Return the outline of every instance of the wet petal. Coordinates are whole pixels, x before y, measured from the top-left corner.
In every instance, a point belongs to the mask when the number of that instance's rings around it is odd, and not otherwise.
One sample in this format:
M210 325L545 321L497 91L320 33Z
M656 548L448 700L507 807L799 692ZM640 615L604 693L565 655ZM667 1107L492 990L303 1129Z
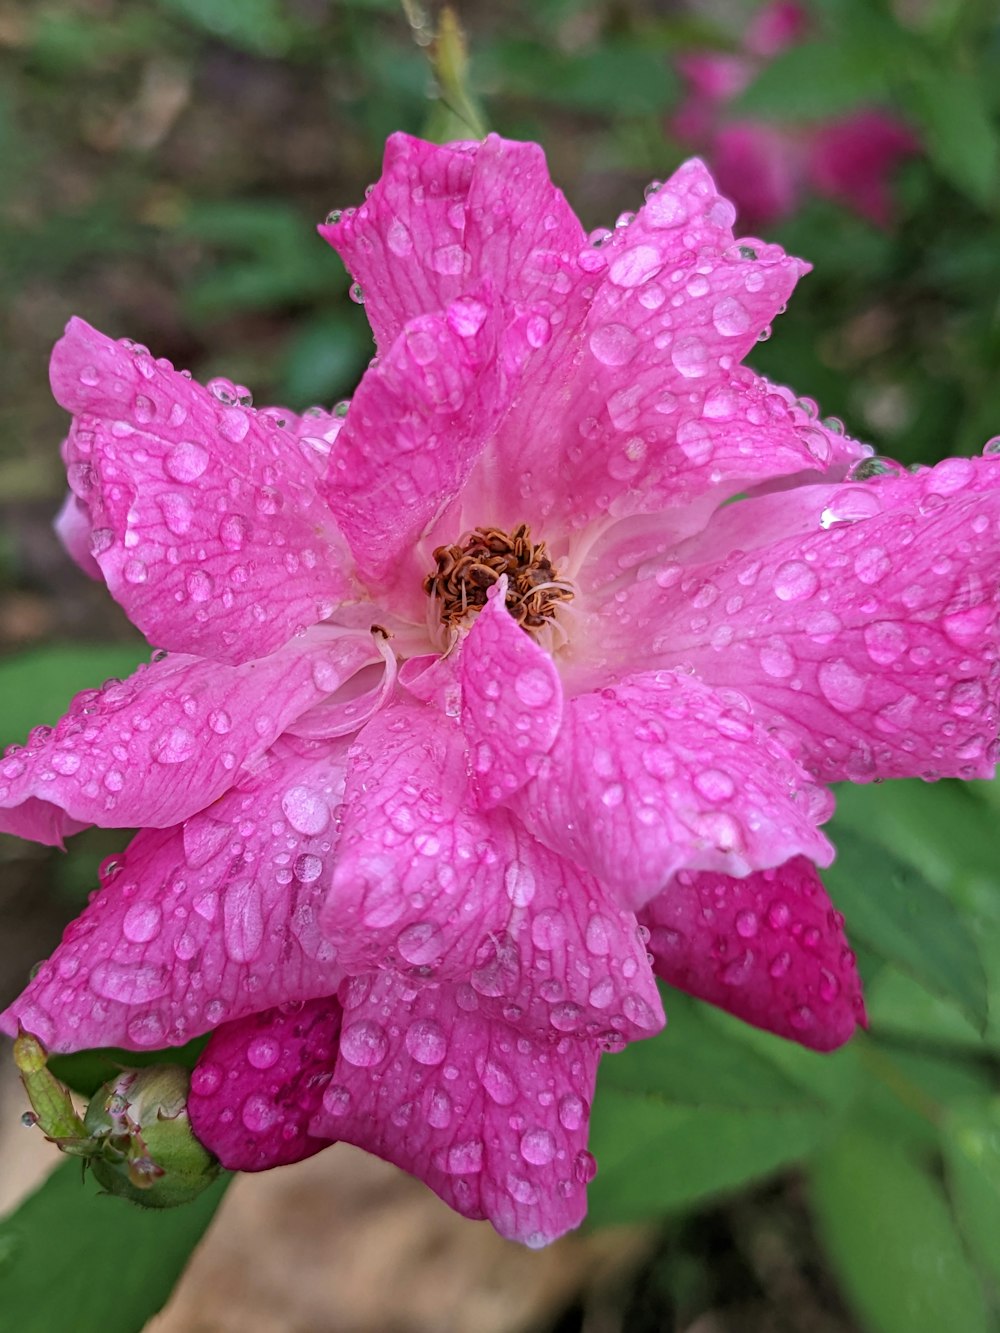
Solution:
M1 1019L4 1032L15 1032L18 1020L54 1050L72 1050L111 1044L136 1049L182 1044L198 1034L261 1008L332 993L342 976L333 948L319 932L318 919L336 839L333 811L342 796L345 742L294 751L283 745L234 790L177 829L141 831L124 854L105 866L101 891L67 931L60 945Z
M649 947L657 974L671 985L728 1011L745 1021L816 1050L832 1050L848 1040L858 1024L867 1025L855 959L843 932L843 917L835 911L812 864L801 856L779 867L736 879L721 875L683 872L643 909L641 919L650 931Z
M229 1170L259 1171L301 1160L327 1147L331 1139L314 1137L309 1131L310 1122L321 1108L323 1093L332 1076L336 1058L342 1009L333 996L301 1004L294 1002L223 1025L213 1035L192 1074L188 1110L195 1133Z
M712 685L743 689L761 715L824 781L914 776L989 777L993 774L998 694L997 642L998 590L991 571L1000 553L1000 465L993 458L953 459L915 475L888 475L834 488L807 487L727 507L694 541L641 571L622 604L606 604L602 655L614 655L617 645L634 665L666 664L693 668ZM642 640L634 632L638 620L650 627Z
M88 507L75 495L69 492L54 522L55 530L65 548L77 565L92 579L102 579L101 570L92 553L92 524Z
M576 253L583 242L583 231L561 193L550 182L543 152L536 144L510 142L491 134L484 142L436 146L400 133L388 139L381 178L361 208L344 211L339 220L319 230L338 251L362 289L378 346L385 351L413 317L442 310L459 297L479 287L485 276L508 303L524 306L552 295L552 278L562 253Z
M532 1041L498 1021L464 1009L455 990L446 986L417 989L387 977L357 977L344 984L340 993L344 1009L339 1055L333 1078L324 1091L322 1110L312 1119L311 1133L351 1142L415 1174L451 1206L468 1218L487 1218L502 1235L537 1247L580 1224L586 1209L586 1185L597 1169L585 1146L599 1052L591 1043L565 1038L556 1043Z
M667 671L626 678L612 688L574 698L567 705L561 734L535 777L510 803L533 834L554 850L586 868L620 895L622 903L637 907L659 892L671 877L683 869L719 871L739 875L781 863L801 851L827 865L833 850L815 825L829 816L833 804L756 720L745 699L734 691L718 693L690 676Z
M323 931L335 945L346 969L357 971L387 965L422 976L466 976L481 938L504 925L511 909L503 879L516 854L509 816L480 814L471 798L465 746L457 721L424 704L398 703L377 714L357 736L350 748L339 851L322 917Z
M512 478L524 478L524 499L533 503L535 520L571 528L608 511L617 514L663 510L716 490L715 502L749 485L816 465L784 403L759 379L737 365L786 300L805 265L774 246L740 247L733 240L731 206L719 197L703 164L689 162L653 195L629 225L617 228L602 246L584 250L577 259L590 280L584 325L558 361L524 365L522 387L499 433L497 448Z
M55 398L77 418L67 442L70 485L91 516L91 551L113 595L151 641L163 647L239 663L266 654L327 614L334 605L353 595L343 543L330 512L317 491L315 471L292 431L280 428L275 417L223 401L161 361L112 340L75 318L52 353L51 378Z
M559 675L550 655L509 615L504 602L507 582L504 576L491 592L486 607L479 613L461 647L459 674L462 692L462 728L470 751L474 785L485 808L497 805L523 786L555 739L561 723L563 699Z
M37 728L23 747L12 747L0 761L0 830L55 844L88 823L106 827L170 827L212 803L238 779L241 768L253 765L291 724L379 655L369 634L318 628L269 657L234 667L180 655L155 660L127 679L79 694L55 729ZM50 806L47 820L40 803Z
M455 302L445 314L422 316L410 322L383 358L362 380L331 454L327 488L330 503L369 587L403 587L393 606L422 620L426 603L419 584L433 564L430 551L418 548L418 539L463 486L491 428L498 392L493 356L495 332L488 308L479 298Z
M605 1050L618 1051L629 1041L651 1036L664 1025L663 1009L648 962L645 941L632 912L622 909L615 892L517 828L517 854L505 872L504 887L513 908L505 929L484 935L476 955L469 986L460 988L462 1003L507 1022L528 1035L552 1041L568 1034L589 1037Z
M417 983L446 979L463 982L469 1008L480 1006L525 1032L552 1039L571 1032L597 1038L613 1049L662 1025L662 1012L636 923L591 875L579 870L541 845L502 808L480 813L471 798L466 753L459 728L432 708L405 704L389 708L367 725L351 748L338 857L320 923L346 971L392 969Z

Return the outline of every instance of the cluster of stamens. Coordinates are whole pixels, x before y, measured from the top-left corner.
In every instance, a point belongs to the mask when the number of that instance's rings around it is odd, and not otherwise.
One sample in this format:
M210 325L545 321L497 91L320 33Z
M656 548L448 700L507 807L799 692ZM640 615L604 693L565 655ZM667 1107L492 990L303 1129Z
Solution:
M424 590L440 604L440 620L446 629L455 629L486 604L489 590L502 576L507 575L506 608L525 632L534 632L552 622L557 606L572 599L572 586L559 579L550 559L544 542L532 542L527 524L520 524L509 533L494 527L477 527L458 543L435 548L436 569L424 579Z

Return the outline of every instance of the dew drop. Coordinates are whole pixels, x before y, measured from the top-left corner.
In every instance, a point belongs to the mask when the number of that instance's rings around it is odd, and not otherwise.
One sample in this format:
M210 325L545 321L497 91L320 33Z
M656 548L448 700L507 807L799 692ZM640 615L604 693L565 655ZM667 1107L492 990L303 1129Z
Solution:
M436 1066L443 1061L447 1052L447 1038L439 1025L431 1019L420 1019L409 1026L404 1039L406 1050L415 1061L426 1066Z
M638 245L624 249L611 263L608 270L608 279L618 287L631 288L639 286L651 279L663 268L664 259L656 248L646 245Z
M603 364L610 366L624 365L632 359L638 350L639 344L637 337L627 326L619 323L609 323L598 328L591 333L589 340L590 349L596 359Z
M173 480L184 483L193 482L205 472L209 462L209 452L203 446L193 441L185 441L174 446L165 457L163 466L165 471Z
M734 337L746 333L750 326L750 316L745 306L732 296L723 298L717 302L713 310L713 323L716 330L720 335Z
M520 1142L520 1152L525 1161L535 1166L543 1166L552 1161L556 1153L556 1143L553 1135L546 1129L533 1129L522 1135Z
M388 1051L388 1040L384 1031L378 1024L368 1020L361 1020L348 1026L341 1036L340 1051L343 1058L356 1067L366 1068L375 1066L384 1060Z
M776 569L773 586L776 596L783 601L798 601L806 599L813 595L819 584L819 579L814 570L802 561L793 560L785 562Z
M686 378L700 378L707 373L709 366L708 352L702 340L694 336L688 336L679 339L673 344L670 355L674 367Z
M309 836L314 836L323 832L329 824L330 816L329 806L322 795L303 786L294 786L286 791L281 801L282 809L291 826L299 833Z
M123 919L122 932L126 939L135 944L145 943L156 937L161 927L162 915L160 908L153 903L136 903L129 908Z
M261 1035L252 1040L247 1049L247 1060L255 1068L259 1070L265 1070L273 1067L278 1061L280 1054L280 1045L274 1038L266 1035Z

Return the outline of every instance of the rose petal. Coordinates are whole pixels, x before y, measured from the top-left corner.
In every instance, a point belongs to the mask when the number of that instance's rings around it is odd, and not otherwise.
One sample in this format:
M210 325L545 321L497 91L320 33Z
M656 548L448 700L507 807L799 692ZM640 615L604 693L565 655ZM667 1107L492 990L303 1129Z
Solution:
M510 304L528 305L551 291L551 257L579 251L584 233L560 191L549 180L543 152L536 144L510 142L491 134L482 142L437 146L397 132L387 142L382 176L360 209L346 211L338 222L321 227L319 232L335 247L365 293L367 309L379 348L385 351L414 317L443 310L457 298L480 286L485 276Z
M51 377L55 398L77 417L67 443L70 486L88 509L92 526L91 549L113 595L148 638L163 647L239 663L266 654L324 616L332 606L353 594L343 544L331 514L317 492L314 473L293 433L278 426L274 416L223 403L165 362L111 340L74 318L52 354Z
M114 1045L135 1049L181 1044L205 1031L263 1007L330 994L343 976L331 945L319 934L318 919L336 838L333 810L342 796L345 741L295 751L283 745L254 776L177 829L140 831L126 852L105 869L103 887L21 995L0 1019L3 1030L15 1034L18 1022L55 1050Z
M800 856L779 867L736 879L721 875L682 872L643 911L640 918L650 931L649 947L657 974L670 984L731 1013L749 1023L820 1051L840 1047L866 1019L856 963L843 932L843 917L835 911L812 864Z
M637 907L655 896L680 869L702 869L741 874L782 863L800 851L828 865L833 850L815 825L832 811L830 800L755 719L742 695L715 692L690 676L667 671L628 678L598 693L577 696L567 704L562 731L534 777L510 802L531 832L555 851L589 870L621 897L622 904Z
M302 1004L291 1003L226 1024L215 1031L192 1074L187 1107L195 1135L230 1170L259 1171L305 1159L327 1146L331 1140L311 1135L308 1124L321 1108L323 1091L334 1071L341 1021L341 1006L332 996Z
M418 539L463 486L491 428L498 390L493 358L495 333L487 305L477 298L454 303L444 315L422 316L410 322L376 368L369 370L355 394L343 428L332 449L327 496L369 587L403 589L393 602L399 610L418 608L416 618L420 618L425 604L419 583L433 565L430 548L423 550ZM416 592L406 601L406 591L411 584Z
M477 616L461 647L459 673L462 691L462 727L471 755L473 782L483 808L490 808L505 800L527 782L542 755L551 747L560 727L562 712L562 690L559 675L550 655L518 625L505 606L507 579L505 575L489 594L488 603Z
M826 781L915 776L992 777L999 683L997 664L998 589L988 574L1000 552L1000 467L993 458L951 459L917 475L892 475L837 487L805 487L726 507L700 536L639 573L624 601L605 604L601 657L623 656L631 666L667 665L694 669L711 685L743 689L768 725ZM638 623L654 627L640 637Z
M452 987L413 988L388 977L358 977L342 986L343 1025L336 1069L311 1126L312 1134L352 1142L418 1176L454 1209L470 1218L488 1218L501 1235L538 1247L580 1224L586 1209L586 1185L596 1169L585 1144L599 1052L592 1044L565 1038L558 1043L530 1041L503 1023L463 1009Z
M369 634L320 627L261 661L229 666L179 655L152 661L124 681L109 681L104 687L79 694L55 729L36 729L25 746L0 758L0 830L59 845L62 837L89 823L105 827L170 827L211 804L237 780L241 767L253 764L294 721L379 655ZM56 808L46 819L36 801Z

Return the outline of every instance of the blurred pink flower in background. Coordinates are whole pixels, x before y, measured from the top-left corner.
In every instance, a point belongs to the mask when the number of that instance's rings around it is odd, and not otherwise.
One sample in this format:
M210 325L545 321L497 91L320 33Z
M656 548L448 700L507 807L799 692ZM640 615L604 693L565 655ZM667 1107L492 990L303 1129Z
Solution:
M670 128L682 144L704 152L722 190L736 205L741 226L759 230L793 213L809 191L831 198L878 225L887 227L892 217L891 181L900 162L920 150L915 134L893 114L870 107L840 117L796 126L739 116L729 111L730 104L747 88L764 65L808 36L808 15L794 0L778 0L762 9L749 26L739 54L691 53L677 62L689 88Z
M774 246L734 241L734 212L699 161L687 163L614 230L587 235L548 176L540 148L497 139L439 147L397 134L388 143L383 176L360 208L333 215L323 230L358 281L378 350L345 414L259 409L226 380L202 387L161 359L73 320L52 356L53 392L73 417L65 452L72 493L61 523L68 546L163 651L130 679L81 694L56 729L39 728L0 761L0 828L52 844L90 824L141 829L127 851L103 869L101 889L6 1015L58 1050L110 1044L153 1049L214 1031L191 1081L190 1115L197 1134L228 1166L253 1171L300 1159L339 1139L360 1145L416 1173L455 1208L535 1245L581 1222L594 1163L587 1150L589 1105L601 1054L658 1031L664 1019L654 974L753 1023L821 1050L843 1043L865 1016L854 958L816 869L834 855L823 833L835 780L991 775L994 763L1000 460L954 459L914 474L875 459L834 420L740 364L809 267Z

